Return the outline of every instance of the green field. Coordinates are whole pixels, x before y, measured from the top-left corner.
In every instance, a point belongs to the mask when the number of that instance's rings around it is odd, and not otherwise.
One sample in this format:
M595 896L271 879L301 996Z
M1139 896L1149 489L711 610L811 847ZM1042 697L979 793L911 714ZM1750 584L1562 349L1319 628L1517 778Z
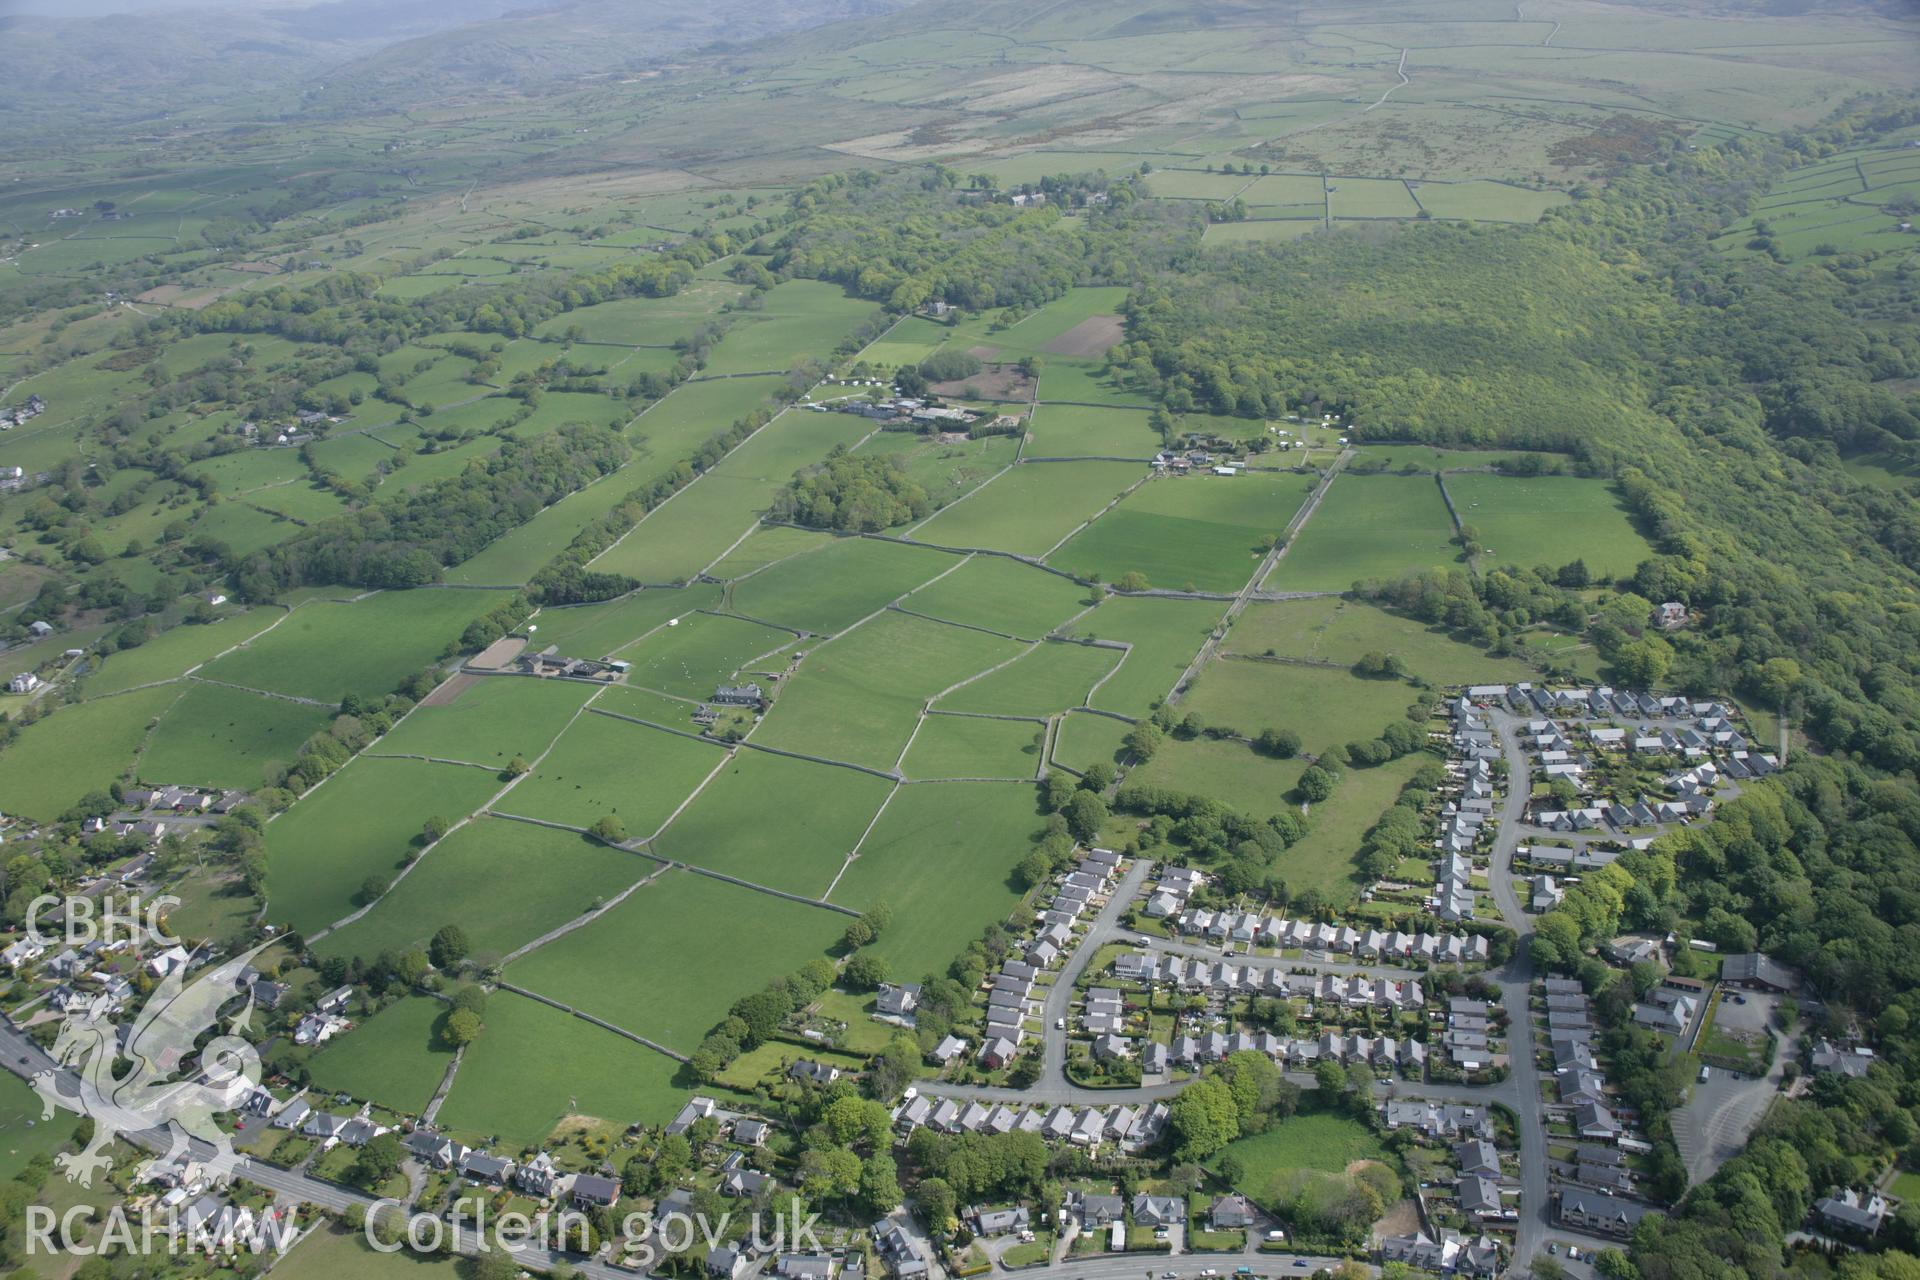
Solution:
M1026 455L1035 458L1090 457L1132 459L1148 462L1164 447L1160 434L1149 426L1147 411L1116 408L1092 408L1077 404L1053 404L1037 408L1030 424L1032 438Z
M509 1144L538 1145L563 1118L575 1114L594 1116L620 1128L633 1123L661 1124L672 1118L688 1092L672 1084L679 1065L674 1060L537 1001L502 991L490 997L484 1015L485 1030L468 1049L438 1120L445 1126L482 1135L498 1135Z
M763 308L740 313L724 339L713 348L705 374L783 372L804 359L829 357L838 342L876 309L875 303L848 296L839 286L819 281L789 280L765 295Z
M247 640L287 615L277 610L244 612L204 625L181 625L159 634L138 647L111 654L86 681L82 689L88 698L117 692L146 683L175 678L227 648Z
M1452 523L1435 481L1429 477L1371 476L1342 476L1334 480L1320 506L1308 520L1264 585L1271 590L1346 591L1358 580L1393 579L1408 573L1459 562Z
M592 712L575 720L536 769L501 799L498 807L506 812L588 828L604 815L618 817L632 839L649 838L720 763L724 752L720 746ZM618 712L619 706L602 699L595 706Z
M531 642L536 652L551 645L569 656L603 659L671 620L720 603L721 589L713 584L697 584L682 589L664 588L639 591L614 601L600 604L543 609L532 622L537 629Z
M1206 796L1258 818L1297 807L1291 793L1306 765L1302 759L1278 760L1255 753L1246 743L1200 738L1165 742L1151 760L1131 771L1129 780L1163 788Z
M1041 557L1081 524L1093 518L1142 475L1142 467L1125 462L1078 462L1022 465L1006 473L911 531L915 541L954 547L973 547Z
M1521 223L1536 222L1547 209L1568 203L1570 197L1561 191L1537 191L1490 181L1468 181L1455 183L1418 182L1414 184L1415 197L1431 217Z
M1203 234L1203 244L1212 247L1253 243L1268 243L1292 240L1323 230L1325 224L1316 211L1300 217L1272 218L1211 224Z
M822 461L836 444L850 447L871 429L864 420L837 414L809 414L787 411L682 490L647 515L629 534L592 563L597 571L623 573L649 584L687 580L726 553L753 525L799 468Z
M143 751L136 772L148 782L253 790L278 780L282 772L295 762L301 745L331 722L334 714L329 710L214 685L191 682L161 719Z
M395 689L403 680L431 664L460 637L468 623L506 599L505 593L457 590L420 590L379 593L351 603L309 602L270 632L208 665L198 674L214 680L336 704L347 692L376 697Z
M1449 476L1445 482L1463 524L1477 528L1487 563L1559 566L1581 558L1596 578L1630 575L1641 561L1655 554L1652 547L1633 527L1625 502L1611 484L1604 481L1571 477L1522 478L1474 474Z
M1229 478L1212 476L1159 477L1137 489L1055 553L1049 562L1081 576L1113 581L1132 571L1144 574L1150 585L1163 588L1225 592L1237 591L1257 569L1265 553L1261 542L1280 537L1317 482L1311 476L1245 474Z
M423 1253L404 1248L390 1254L377 1251L368 1243L365 1232L341 1227L323 1227L308 1233L274 1268L284 1280L454 1280L462 1271L451 1258L435 1253Z
M770 976L791 972L838 941L848 921L844 915L774 897L691 872L669 872L587 926L566 935L508 967L506 979L689 1053L737 998L761 988Z
M782 379L770 378L734 378L682 384L639 416L631 425L626 434L640 456L620 475L634 474L636 483L664 474L672 465L689 457L700 445L729 429L734 423L766 405Z
M1281 856L1279 872L1295 895L1307 889L1317 889L1327 902L1349 903L1361 887L1356 878L1355 857L1365 834L1380 818L1414 774L1430 757L1418 753L1372 768L1347 770L1329 800L1312 806L1309 832Z
M1330 1111L1302 1111L1273 1126L1266 1133L1234 1140L1211 1163L1217 1165L1230 1156L1244 1172L1237 1188L1258 1201L1271 1204L1282 1182L1297 1169L1340 1174L1356 1161L1385 1159L1385 1151L1376 1135L1359 1121Z
M1088 592L1071 581L1026 564L1002 557L979 555L902 600L903 608L945 620L1037 640L1085 608Z
M372 748L377 754L411 754L469 762L503 770L515 755L530 761L547 749L594 690L578 682L502 676L481 678L459 692L451 703L420 705Z
M43 1102L37 1093L25 1080L8 1072L0 1076L0 1178L11 1179L21 1173L36 1155L50 1155L65 1148L73 1137L79 1119L63 1111L56 1111L51 1120L41 1120Z
M965 440L943 440L940 436L901 432L879 432L862 443L855 453L884 455L895 460L909 477L923 486L935 511L942 508L983 484L1015 461L1021 443L1016 437L1004 435Z
M732 609L745 616L826 636L838 633L945 571L956 568L960 560L949 554L895 542L865 538L835 538L823 541L749 576L731 588ZM769 529L757 537L779 532Z
M1325 597L1301 600L1251 603L1240 615L1222 646L1224 652L1248 655L1274 655L1350 664L1369 651L1398 656L1412 673L1439 684L1466 684L1529 679L1534 670L1518 658L1496 658L1478 645L1455 640L1439 627L1431 627L1360 601Z
M1114 596L1081 621L1072 630L1075 636L1127 643L1133 647L1111 677L1094 692L1088 706L1132 716L1143 716L1170 692L1226 611L1224 602Z
M1209 726L1229 727L1249 738L1269 727L1290 728L1300 733L1306 750L1314 753L1333 745L1376 736L1414 700L1415 691L1402 681L1362 678L1345 669L1295 663L1216 658L1199 674L1179 708L1198 716Z
M902 772L910 779L951 779L956 778L1028 780L1036 776L1041 754L1036 743L1044 727L1031 721L1002 720L968 716L930 715L924 720L904 759Z
M522 583L561 553L584 528L607 515L628 497L638 478L629 479L626 474L635 464L569 495L502 536L463 563L446 571L445 578L449 583L496 586Z
M1044 717L1086 703L1089 692L1121 663L1122 652L1108 647L1056 642L1041 644L1009 665L950 693L936 702L937 709L988 714Z
M103 790L132 765L152 719L162 714L181 694L179 687L161 686L67 707L22 729L18 737L0 753L0 812L52 822L90 791Z
M314 1085L415 1115L423 1111L432 1098L453 1056L453 1048L443 1042L442 1028L448 1007L438 1000L422 996L407 996L384 1008L350 1031L332 1039L311 1058L309 1068Z
M695 612L682 615L672 626L658 630L641 642L616 652L619 658L632 664L626 679L629 684L688 698L710 698L718 684L732 683L742 669L764 670L766 665L748 666L762 658L776 670L785 667L785 658L771 655L798 642L792 633L734 617Z
M654 844L656 854L786 891L814 897L824 893L888 794L892 784L867 774L749 750L739 752Z
M476 963L493 964L517 947L589 911L658 868L656 863L579 835L502 819L476 819L449 835L422 856L410 872L366 916L314 945L320 956L357 956L370 960L386 950L426 944L443 925L456 924L467 933Z
M1081 405L1105 405L1150 409L1153 402L1146 394L1121 385L1111 377L1102 373L1100 362L1055 357L1048 360L1041 373L1038 390L1040 403L1069 403Z
M798 672L788 680L756 733L755 742L882 769L892 769L925 703L954 684L1019 655L1020 644L983 633L890 611L809 651Z
M1327 180L1328 202L1333 218L1411 218L1417 214L1418 208L1405 183L1395 179L1370 179L1341 176Z
M269 918L308 933L351 912L363 882L371 876L390 881L416 847L414 842L429 817L456 820L471 813L503 785L494 773L479 769L414 761L361 758L350 763L269 824L267 830Z
M712 567L711 577L728 581L740 579L794 556L822 549L837 540L832 534L784 525L763 525Z
M1126 752L1124 740L1133 728L1129 723L1101 715L1082 713L1066 715L1060 722L1053 748L1052 756L1054 761L1081 772L1096 763L1118 764Z
M864 910L883 901L894 909L892 923L870 949L890 962L897 980L914 980L945 968L988 923L1005 918L1021 896L1011 873L1042 828L1034 787L1025 784L935 783L904 786L894 798L832 894L832 900Z

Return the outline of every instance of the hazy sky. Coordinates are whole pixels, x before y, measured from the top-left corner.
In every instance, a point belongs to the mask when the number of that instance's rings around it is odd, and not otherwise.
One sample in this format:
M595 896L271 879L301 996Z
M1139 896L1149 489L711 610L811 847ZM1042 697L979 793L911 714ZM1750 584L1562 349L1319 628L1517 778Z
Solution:
M297 0L0 0L0 17L24 15L83 17L166 8L238 8L301 7Z

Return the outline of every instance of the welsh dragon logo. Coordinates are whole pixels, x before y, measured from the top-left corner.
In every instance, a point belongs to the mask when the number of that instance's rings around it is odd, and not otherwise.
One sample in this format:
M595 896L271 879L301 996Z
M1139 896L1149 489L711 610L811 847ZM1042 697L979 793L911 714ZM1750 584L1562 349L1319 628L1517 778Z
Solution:
M260 1082L260 1063L257 1048L237 1033L250 1025L252 998L219 1034L202 1046L191 1078L175 1079L202 1034L217 1025L221 1008L235 997L235 980L267 942L261 944L186 985L183 965L164 977L135 1017L122 1050L104 998L67 1014L50 1053L61 1066L72 1069L72 1078L57 1069L37 1073L33 1082L44 1103L43 1120L52 1118L56 1106L94 1120L92 1138L84 1150L54 1158L69 1179L90 1187L95 1173L111 1164L105 1151L117 1137L167 1129L170 1147L143 1167L143 1173L186 1156L199 1161L215 1182L228 1182L246 1163L213 1119L217 1112L230 1111ZM118 1059L132 1063L125 1075L115 1074ZM78 1094L62 1093L62 1083Z

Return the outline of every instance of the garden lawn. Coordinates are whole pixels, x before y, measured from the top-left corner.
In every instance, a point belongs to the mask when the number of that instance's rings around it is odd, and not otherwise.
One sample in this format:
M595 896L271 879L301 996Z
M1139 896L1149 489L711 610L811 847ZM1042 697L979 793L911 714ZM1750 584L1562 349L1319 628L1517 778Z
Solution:
M475 962L493 965L512 950L581 915L657 869L658 863L581 835L502 819L477 819L453 832L425 853L409 873L365 917L313 945L318 955L373 958L386 950L426 944L442 926L457 925L467 933Z
M753 738L760 744L892 770L925 703L952 685L1021 654L1020 643L890 610L810 651L795 675L790 677Z
M1228 727L1249 738L1268 728L1286 728L1301 733L1304 749L1313 754L1334 745L1376 737L1414 701L1416 691L1402 681L1360 677L1346 669L1218 657L1206 666L1178 708L1196 715L1209 727Z
M255 790L278 779L279 772L294 763L305 740L332 722L334 711L216 685L189 682L180 697L162 717L143 751L136 773L150 783Z
M1347 592L1360 579L1395 579L1409 573L1457 564L1461 558L1452 523L1436 482L1429 476L1373 476L1341 475L1334 480L1319 508L1306 522L1264 585L1270 589Z
M1223 592L1238 591L1255 571L1265 553L1264 541L1280 537L1316 483L1313 478L1290 473L1275 475L1248 473L1232 477L1202 476L1162 476L1143 485L1051 556L1051 563L1078 575L1115 581L1128 572L1139 571L1155 587Z
M24 1080L9 1072L0 1074L0 1178L11 1179L21 1173L35 1156L57 1153L69 1144L78 1122L77 1117L57 1111L51 1120L41 1120L43 1102L34 1089Z
M997 556L978 556L907 597L901 607L941 619L1037 640L1086 607L1087 590L1066 579L1021 562Z
M1122 661L1122 651L1106 647L1055 641L1041 643L1011 664L948 694L934 705L939 710L1042 717L1086 704L1090 689L1111 674Z
M1126 752L1124 740L1134 727L1129 723L1106 716L1082 712L1065 716L1058 726L1052 754L1055 761L1082 773L1095 763L1117 765Z
M831 900L863 911L883 901L893 909L892 923L868 949L889 962L896 980L916 981L926 974L939 972L991 923L1005 919L1022 896L1012 870L1031 849L1043 826L1035 788L1028 784L974 783L934 783L902 787L831 894Z
M482 1035L470 1046L438 1118L443 1125L480 1134L497 1134L511 1144L538 1144L569 1114L591 1115L619 1128L634 1123L662 1124L673 1118L688 1092L672 1083L680 1065L674 1060L571 1015L528 998L500 990L488 999Z
M1302 759L1280 760L1261 755L1242 742L1200 738L1189 740L1174 739L1164 742L1151 760L1129 772L1128 781L1210 797L1230 807L1261 819L1295 807L1290 794L1306 765Z
M1033 721L1003 720L967 716L929 715L920 727L905 758L903 771L909 779L970 778L1029 780L1036 776L1041 754L1036 742L1044 733L1044 726Z
M695 612L682 615L675 624L658 630L633 646L617 651L617 657L632 664L626 680L632 685L689 698L710 698L718 684L733 683L738 672L765 657L778 669L784 669L786 660L769 656L799 641L789 632L734 617Z
M0 753L0 812L52 822L91 791L104 790L132 766L151 722L181 696L180 687L162 686L64 707L26 727Z
M953 547L974 547L1042 557L1079 526L1094 517L1144 473L1140 465L1124 462L1073 462L1018 465L911 531L915 541Z
M1029 425L1032 437L1026 455L1035 458L1116 458L1149 462L1165 445L1160 433L1149 425L1149 413L1143 409L1091 407L1085 405L1050 404L1036 408ZM1050 369L1042 376L1051 377Z
M693 872L669 872L587 926L571 932L507 967L506 979L685 1052L691 1052L738 998L761 989L770 978L789 973L837 944L848 922L845 916L737 886ZM754 817L763 821L780 810L770 804ZM557 1079L570 1082L571 1072L555 1072ZM524 1056L527 1041L512 1046Z
M590 711L571 724L539 767L497 802L501 811L586 828L608 815L620 819L631 839L650 838L723 760L722 746ZM595 706L618 710L604 699Z
M1455 640L1444 631L1360 601L1322 598L1292 601L1253 603L1236 621L1222 648L1229 653L1267 654L1349 663L1372 651L1400 657L1409 671L1436 684L1468 684L1526 680L1535 672L1520 659L1494 657L1481 646Z
M276 609L240 613L205 625L187 624L173 627L135 648L119 651L107 657L81 687L83 695L90 698L125 690L141 684L176 678L226 649L249 639L288 615Z
M473 812L503 785L491 771L461 766L362 757L349 763L271 822L266 829L268 918L308 934L352 911L363 882L372 876L389 883L416 848L415 842L429 817L441 817L453 822Z
M721 599L721 588L712 584L697 584L682 588L661 588L639 591L614 601L599 604L543 609L534 620L534 651L553 645L568 656L606 658L674 618L686 616L699 609L716 607Z
M1630 575L1641 561L1655 554L1648 542L1633 528L1624 500L1608 481L1573 477L1512 477L1478 474L1455 474L1445 480L1462 522L1477 529L1486 563L1560 566L1577 559L1583 560L1596 579Z
M731 591L732 610L751 618L826 635L836 634L946 571L957 569L961 561L951 554L895 542L863 538L831 538L737 582Z
M380 593L349 603L315 601L302 605L278 627L208 665L200 673L204 678L312 699L333 705L350 692L366 697L382 696L434 661L460 638L468 624L506 599L505 592L423 589Z
M1094 691L1087 705L1136 717L1145 715L1171 691L1225 612L1225 602L1143 597L1113 597L1075 625L1072 635L1126 643L1132 647L1111 678Z
M453 1056L453 1047L445 1043L442 1032L449 1006L426 996L407 996L384 1008L346 1034L331 1039L309 1061L312 1082L323 1090L340 1092L409 1114L420 1114L430 1102Z
M400 724L373 745L372 752L383 755L420 755L459 760L503 770L516 755L530 761L547 749L594 690L581 682L505 677L484 677L462 689L450 703L416 706Z
M450 1257L436 1253L421 1253L404 1248L392 1253L380 1253L367 1241L365 1231L325 1225L308 1233L273 1268L279 1280L454 1280L465 1272Z
M662 835L653 848L658 855L804 896L823 895L893 787L888 781L867 774L745 749L738 753Z

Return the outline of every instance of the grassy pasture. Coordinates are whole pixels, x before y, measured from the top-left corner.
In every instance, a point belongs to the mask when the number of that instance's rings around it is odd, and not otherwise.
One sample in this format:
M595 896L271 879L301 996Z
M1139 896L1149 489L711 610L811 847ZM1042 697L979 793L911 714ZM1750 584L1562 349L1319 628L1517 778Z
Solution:
M762 526L712 568L711 576L724 580L738 579L793 556L820 550L836 540L832 534L787 526Z
M1031 638L1041 637L1085 607L1086 590L1071 581L1017 561L995 556L978 556L909 595L902 603L904 608L946 620Z
M1114 596L1077 624L1072 634L1081 637L1123 642L1133 647L1108 681L1094 692L1088 706L1132 716L1144 716L1170 692L1224 613L1224 602Z
M721 747L591 712L574 721L538 768L499 802L501 811L588 828L608 814L620 818L632 839L650 837L720 762ZM618 711L604 699L595 705Z
M861 538L832 538L737 583L731 590L732 609L746 616L823 635L838 633L960 563L952 554L884 540Z
M884 454L897 460L908 476L922 485L937 510L979 487L1014 461L1020 442L1012 436L993 436L979 439L947 442L935 437L902 432L879 432L862 443L855 452Z
M1427 757L1416 753L1374 768L1347 770L1329 800L1311 807L1309 832L1281 856L1279 872L1295 895L1308 889L1317 889L1329 902L1349 903L1360 889L1354 859L1364 836L1391 804Z
M625 433L641 456L620 474L636 473L635 484L655 478L692 454L698 447L763 405L783 380L769 377L720 379L683 384L639 415Z
M442 1030L449 1006L425 996L407 996L387 1006L348 1033L331 1040L312 1057L308 1067L316 1086L415 1115L425 1110L453 1057L453 1048L445 1043Z
M511 1143L538 1144L569 1114L592 1115L618 1127L637 1122L665 1123L682 1104L686 1091L672 1084L679 1065L669 1058L547 1005L504 991L490 997L484 1016L485 1030L468 1050L438 1119L447 1126L482 1134L498 1134ZM338 1280L330 1275L313 1280Z
M276 1266L283 1280L453 1280L459 1273L455 1263L447 1257L404 1249L386 1254L372 1248L364 1232L340 1227L325 1227L309 1232Z
M1397 577L1408 572L1459 562L1451 521L1436 483L1429 477L1371 476L1341 476L1334 481L1319 508L1304 526L1265 584L1269 589L1346 591L1359 579Z
M1242 197L1250 207L1271 206L1303 207L1308 206L1318 207L1324 204L1326 179L1320 174L1273 174L1258 178L1242 193Z
M1377 1137L1363 1124L1347 1116L1318 1110L1300 1113L1258 1135L1242 1138L1229 1144L1215 1163L1231 1156L1244 1172L1238 1189L1266 1204L1283 1191L1283 1180L1297 1169L1340 1174L1355 1161L1383 1159L1385 1153Z
M502 786L495 774L479 769L406 760L362 758L348 764L267 826L269 919L309 933L351 912L363 881L373 876L389 882L416 847L414 842L429 817L457 819L474 811Z
M1264 818L1294 806L1289 795L1306 766L1303 760L1277 760L1255 753L1245 743L1198 738L1165 742L1151 760L1131 771L1129 779L1150 785L1207 796L1251 815Z
M1150 398L1141 393L1120 386L1101 373L1099 362L1054 357L1042 367L1037 396L1042 404L1053 402L1120 406L1147 409L1153 407Z
M1096 763L1118 764L1126 752L1124 740L1133 727L1127 723L1107 716L1082 713L1066 715L1060 722L1052 751L1053 761L1082 772Z
M1323 229L1323 220L1316 216L1305 216L1297 218L1272 218L1211 224L1202 236L1203 244L1212 247L1241 244L1282 242L1312 234Z
M196 538L205 537L225 544L233 554L244 556L286 540L301 532L301 527L288 519L249 507L242 502L227 500L209 505L193 526L192 535Z
M1537 191L1493 181L1476 180L1456 183L1421 182L1415 184L1415 195L1422 207L1433 217L1485 221L1527 223L1536 222L1546 210L1569 202L1570 197L1561 191Z
M254 790L275 779L277 771L293 764L303 743L333 720L331 711L214 685L191 683L161 718L142 754L137 771L142 778L153 782Z
M735 617L695 612L683 615L672 625L617 653L618 657L633 664L626 681L630 684L682 697L709 698L718 684L732 682L736 674L757 660L799 642L791 633ZM785 666L782 658L769 658L776 666Z
M116 652L105 659L83 685L83 692L90 697L119 692L141 684L176 678L225 649L249 639L285 616L279 609L243 612L203 625L185 624L161 633L136 648Z
M1040 723L949 715L929 715L921 725L904 760L903 771L911 779L971 778L1025 780L1035 777L1041 757L1036 742L1044 730Z
M548 747L594 690L578 682L494 676L468 686L450 703L418 706L371 749L380 754L412 754L459 760L503 770L515 755L531 760Z
M1375 179L1342 177L1328 179L1329 201L1333 218L1411 218L1417 214L1418 208L1405 183L1397 179Z
M523 524L500 537L465 562L446 571L445 578L449 583L477 585L521 584L565 550L583 529L606 516L628 496L633 486L623 480L624 471L611 474L553 504Z
M1225 652L1257 655L1270 654L1351 664L1366 652L1377 651L1400 657L1413 673L1442 684L1524 680L1535 674L1519 659L1494 657L1478 646L1454 640L1446 632L1359 601L1328 597L1304 600L1252 603L1240 616L1222 646Z
M854 771L749 750L739 752L655 843L657 854L776 888L812 896L823 894L892 787L887 781Z
M1014 641L890 611L811 651L780 694L753 739L764 744L885 769L892 768L926 700L959 681L1018 655L1021 647Z
M1573 477L1508 477L1474 474L1449 476L1446 483L1462 522L1478 529L1487 562L1560 565L1582 558L1596 577L1630 574L1639 562L1655 554L1649 543L1633 528L1625 502L1609 482Z
M151 723L182 694L178 687L162 686L66 707L22 729L18 737L0 753L0 812L53 821L89 792L104 789L131 766Z
M333 703L349 692L370 696L384 694L433 661L462 634L467 624L506 598L502 592L426 590L379 593L351 603L313 602L299 608L278 627L206 666L201 673L205 678Z
M1054 564L1084 577L1096 575L1110 582L1133 570L1143 572L1151 584L1164 588L1235 591L1245 584L1264 556L1258 541L1281 535L1316 483L1311 476L1248 474L1228 478L1211 476L1158 477L1139 488L1071 540L1050 558Z
M1149 425L1147 411L1115 408L1091 408L1081 405L1051 404L1036 408L1030 426L1032 438L1028 451L1030 457L1092 457L1134 459L1147 462L1164 446L1160 434Z
M1045 351L1046 346L1085 320L1097 316L1117 314L1126 299L1127 289L1121 287L1080 287L1007 326L998 329L992 312L968 316L955 326L954 345L962 347L983 346L1000 349L1005 359L1017 359L1023 355L1037 355L1048 361L1059 357Z
M823 460L835 445L851 446L869 431L864 421L842 415L787 412L779 417L682 491L650 513L626 537L593 562L595 569L628 574L644 582L661 583L689 578L723 555L754 523L799 468Z
M1255 180L1244 175L1200 172L1190 170L1158 169L1147 177L1147 186L1150 193L1158 198L1210 201L1229 201L1248 192Z
M1011 871L1030 848L1041 826L1034 787L1024 784L974 783L931 783L902 787L833 892L831 900L863 910L883 901L893 908L893 922L870 949L890 963L897 980L913 981L945 967L988 923L1005 918L1021 896Z
M57 1112L52 1120L41 1120L43 1101L27 1081L10 1073L0 1074L0 1177L11 1179L21 1173L36 1155L57 1153L68 1145L74 1132L74 1118Z
M739 313L724 339L713 347L705 374L783 372L806 358L828 358L839 341L877 308L873 302L851 297L838 285L814 280L788 280L765 295L763 308Z
M457 924L467 932L475 962L489 965L523 944L583 914L658 868L655 862L575 834L502 819L475 819L451 834L425 853L408 874L365 917L314 944L319 955L373 958L386 949L425 945L442 925Z
M954 332L951 326L922 316L907 316L894 325L883 337L871 343L859 353L858 359L882 368L895 368L924 360L948 340Z
M540 338L558 338L577 330L582 342L618 346L647 346L668 347L719 313L722 304L741 291L739 286L714 282L695 285L669 298L623 298L576 309L545 321L534 332Z
M1308 751L1320 751L1333 744L1374 737L1413 701L1415 691L1400 681L1361 678L1346 669L1239 659L1215 659L1200 673L1180 707L1200 716L1208 725L1229 727L1250 738L1269 726L1298 730Z
M946 695L934 705L942 710L1042 717L1085 704L1090 690L1120 664L1122 652L1109 648L1059 642L1041 644L1006 667Z
M671 620L720 603L721 589L713 584L696 584L683 588L646 589L607 603L543 609L534 619L536 648L554 645L567 655L597 658L607 657Z
M689 1053L736 999L760 988L770 976L791 972L838 941L847 924L845 916L764 894L691 872L669 872L596 920L517 961L506 970L506 979Z
M917 541L947 546L972 547L1036 556L1044 554L1078 526L1093 517L1143 474L1140 466L1122 461L1019 465L911 531Z

